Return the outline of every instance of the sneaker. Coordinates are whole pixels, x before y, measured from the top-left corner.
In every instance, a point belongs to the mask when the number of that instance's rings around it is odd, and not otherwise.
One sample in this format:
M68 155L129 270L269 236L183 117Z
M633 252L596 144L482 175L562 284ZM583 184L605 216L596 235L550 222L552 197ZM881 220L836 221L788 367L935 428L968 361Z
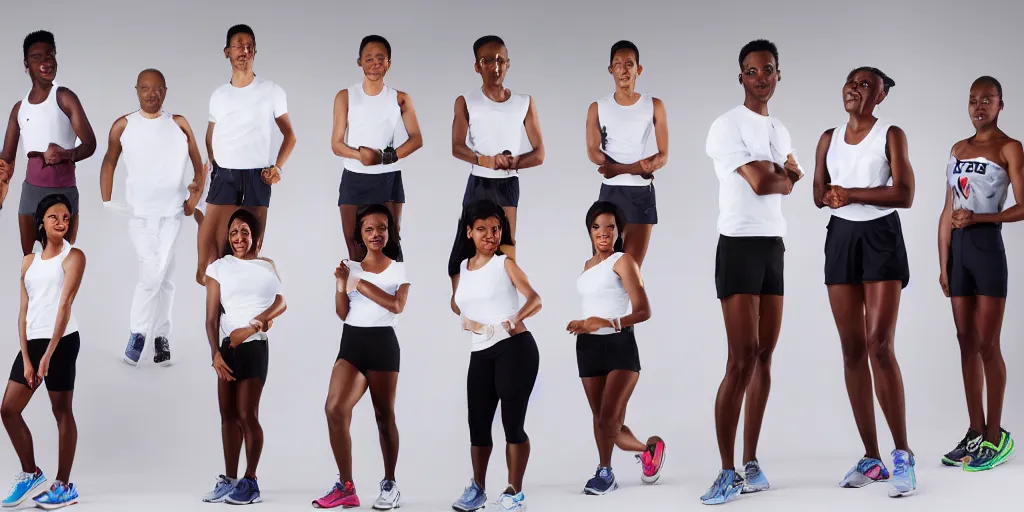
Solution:
M53 510L76 504L78 501L79 495L74 484L66 484L56 480L51 487L43 493L34 498L37 507L47 510Z
M612 468L608 467L598 467L594 477L588 481L584 489L584 493L588 495L604 495L618 488Z
M145 343L145 336L140 333L132 333L126 346L124 354L122 358L125 363L134 366L138 366Z
M238 481L237 479L229 478L224 475L219 475L218 479L213 490L206 494L203 498L203 502L210 503L220 503L224 502L226 498L233 490Z
M510 485L496 501L489 505L487 510L493 512L527 512L527 507L524 492L514 493Z
M1001 437L999 447L987 441L983 441L975 457L963 465L964 470L970 472L976 472L988 470L1000 465L1008 460L1015 450L1014 442L1009 433L1005 430L1001 430Z
M225 497L225 502L234 505L245 505L261 502L261 497L257 482L255 478L245 477L237 481L232 491Z
M163 366L169 366L172 364L171 355L169 348L169 340L165 337L156 337L154 341L154 357L153 359L154 363Z
M982 435L970 428L964 437L953 450L942 457L942 464L949 466L959 467L963 465L965 459L972 459L976 457L984 439Z
M29 473L21 472L16 476L8 494L2 501L3 508L16 507L22 503L27 499L39 495L40 489L45 487L46 479L42 472L37 469L35 473Z
M472 512L483 509L486 504L486 492L478 486L474 480L471 480L470 485L466 487L462 495L452 506L453 509L460 512Z
M726 503L740 496L743 485L743 479L733 470L728 470L722 469L719 473L714 483L701 498L702 503L706 505L713 505Z
M860 488L875 482L889 479L890 474L882 461L874 458L864 457L847 473L839 484L842 488Z
M647 445L647 450L637 456L637 460L642 466L642 472L641 479L644 484L653 484L659 480L665 458L665 443L659 439L654 442Z
M399 502L401 494L395 481L391 480L382 480L380 484L380 494L372 507L375 510L392 510L400 507Z
M348 508L360 507L360 503L353 482L347 482L343 483L337 482L324 496L312 502L312 506L316 508L328 509L337 507Z
M915 461L914 457L907 452L902 450L893 450L892 452L894 467L891 477L889 481L893 488L889 490L889 497L899 497L906 496L912 493L916 488Z
M744 494L752 493L769 490L769 483L761 469L757 460L745 462L744 469L744 482L742 492Z

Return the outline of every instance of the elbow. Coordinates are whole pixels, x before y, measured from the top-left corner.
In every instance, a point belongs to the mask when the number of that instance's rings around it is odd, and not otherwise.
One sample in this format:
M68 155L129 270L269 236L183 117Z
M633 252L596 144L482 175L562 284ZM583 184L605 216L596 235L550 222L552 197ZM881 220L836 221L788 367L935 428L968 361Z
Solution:
M534 152L534 157L537 166L542 165L544 161L545 157L545 150L543 144L534 149L533 154Z
M651 311L649 307L645 307L639 311L634 311L637 315L636 323L641 323L646 321L651 318Z
M347 316L347 310L339 307L337 308L336 309L336 313L339 319L343 321L343 322L346 320Z
M914 190L910 188L904 188L899 207L902 208L907 209L911 208L914 201Z
M332 142L331 146L333 154L336 156L341 157L345 157L342 153L341 146L341 144L334 142Z
M401 314L404 310L404 306L401 301L396 299L392 303L387 309L390 312L394 314Z
M421 134L416 134L410 137L407 143L410 147L410 153L419 149L423 147L423 139Z

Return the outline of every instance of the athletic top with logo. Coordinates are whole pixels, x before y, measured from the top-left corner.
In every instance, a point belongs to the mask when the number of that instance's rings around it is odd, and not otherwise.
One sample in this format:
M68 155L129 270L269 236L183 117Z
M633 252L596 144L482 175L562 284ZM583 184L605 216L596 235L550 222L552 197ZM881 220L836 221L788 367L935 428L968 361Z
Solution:
M252 319L265 311L274 303L277 295L282 295L282 287L280 279L271 263L262 259L243 260L231 255L227 255L210 264L206 271L206 276L217 281L220 285L221 305L224 311L220 318L221 331L227 335L237 329L249 326ZM266 333L258 332L247 338L245 342L257 339L267 339Z
M397 325L397 315L389 311L356 290L348 292L349 309L345 324L360 327L393 326ZM402 262L392 261L381 273L373 273L363 270L362 263L349 261L345 263L349 268L352 275L356 276L360 279L374 285L390 295L395 295L400 286L409 282L406 276L405 266Z
M498 336L488 336L474 333L472 351L483 350L492 346L504 337L508 337L500 326L502 322L513 317L520 310L520 300L516 289L505 269L506 255L495 255L480 268L470 271L467 267L469 259L463 260L460 265L460 280L454 296L455 302L465 318L487 326L495 326Z
M791 153L796 158L789 132L779 120L770 116L761 116L740 104L716 119L710 128L706 144L706 153L714 160L714 167L720 183L718 229L720 234L732 237L761 236L785 237L787 225L781 209L782 194L756 195L747 180L737 171L742 165L757 161L770 161L782 167Z
M19 106L18 119L21 140L26 154L35 152L44 153L51 143L67 150L73 149L77 143L77 137L68 117L58 105L57 94L60 86L54 82L45 101L38 104L31 104L27 93ZM29 158L26 167L26 181L34 186L54 188L76 187L75 168L74 162L66 162L55 165L44 165L43 158Z
M377 95L371 96L365 93L361 83L348 87L347 137L346 141L349 146L357 149L362 146L378 150L382 150L394 144L397 127L402 120L397 91L387 86ZM399 170L397 163L365 166L357 159L344 158L344 168L355 173L380 174Z
M72 244L62 240L63 244L60 253L48 259L43 259L41 251L34 253L33 259L24 276L24 282L28 297L28 303L26 319L26 336L28 340L41 339L49 339L53 338L64 282L65 274L62 264L72 249ZM79 328L75 315L71 313L62 337L77 332Z
M876 119L875 124L860 143L853 145L846 142L847 123L843 123L834 129L826 157L826 162L831 184L847 188L875 188L890 185L892 181L890 164L886 155L887 134L892 124L881 119ZM832 215L851 221L868 221L880 218L892 212L892 208L856 203L852 203L837 209L832 209Z
M467 135L467 146L479 155L492 156L508 151L515 157L530 151L523 149L524 122L530 105L530 95L511 92L509 99L503 102L496 102L486 97L480 88L464 95L469 116L469 127ZM471 164L471 175L487 178L506 178L518 175L517 171L496 170Z
M583 319L594 317L609 319L620 318L629 314L631 305L628 294L624 287L621 279L614 270L614 266L624 253L615 252L604 260L583 272L577 279L577 290L582 298L582 311ZM615 329L608 327L602 327L591 334L604 335L614 333Z
M275 163L271 151L271 138L275 120L288 112L286 95L282 88L272 82L256 76L250 84L244 87L236 87L228 83L217 88L211 96L209 108L209 121L215 124L212 137L213 154L218 166L228 169L264 169Z
M1002 211L1007 197L1010 180L1007 171L997 164L983 157L972 158L963 160L951 155L947 167L947 181L952 193L952 208L957 209L967 209L978 214L994 214Z
M187 172L190 162L187 137L170 113L161 112L158 118L150 119L144 117L140 110L126 116L127 123L120 140L127 170L126 189L126 199L137 217L166 217L175 216L183 210L183 203L188 197L187 187L191 180L192 173Z
M642 93L640 99L632 105L624 106L618 103L612 95L597 101L598 117L601 133L601 151L617 163L629 165L635 163L649 155L645 154L648 141L654 127L653 121L654 113L653 97ZM650 184L651 180L632 174L624 174L604 179L603 183L607 185L642 186Z

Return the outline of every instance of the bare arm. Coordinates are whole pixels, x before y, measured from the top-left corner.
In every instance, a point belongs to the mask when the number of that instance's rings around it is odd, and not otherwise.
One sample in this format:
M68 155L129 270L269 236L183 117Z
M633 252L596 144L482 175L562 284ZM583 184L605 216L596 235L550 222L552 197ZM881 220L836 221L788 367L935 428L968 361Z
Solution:
M783 169L773 162L767 161L755 161L743 165L736 170L745 179L757 195L765 195L778 194L787 195L792 193L794 182L788 174Z
M515 157L510 167L512 169L524 169L538 166L543 163L545 155L544 145L540 127L539 118L533 98L531 97L524 123L525 128L528 139L533 149L529 152Z
M212 163L215 162L213 151L212 139L215 126L215 123L211 122L208 122L208 128L205 137L205 142L207 150L208 157L208 161Z
M336 156L356 160L360 160L360 155L358 149L347 145L345 141L347 126L348 100L348 89L342 89L337 93L334 103L332 134L331 144L332 150Z
M620 278L629 297L632 309L631 313L619 319L620 328L638 324L649 319L652 314L639 267L634 259L627 253L622 256L615 262L613 269Z
M846 189L849 202L885 207L898 208L910 208L913 202L915 191L915 179L912 167L909 160L906 135L903 130L895 126L891 126L887 134L886 155L889 160L892 176L892 185L868 188L854 188Z
M819 140L816 150L815 168L813 182L813 197L814 205L819 209L825 206L823 199L830 182L830 175L827 166L827 154L834 131L834 129L828 129L822 135Z
M952 221L951 215L952 211L952 192L949 186L945 186L945 196L944 205L939 219L937 241L938 239L938 251L940 271L940 275L946 275L949 263L951 250L951 243ZM948 291L944 290L948 295Z
M541 309L541 299L539 295L531 286L526 275L511 257L505 259L505 269L517 291L525 297L526 301L520 309L515 315L513 319L516 324L520 324L526 319L538 313Z
M594 164L599 166L603 166L609 163L609 159L601 149L602 138L599 115L599 110L597 102L593 102L588 109L586 123L586 140L587 154L590 161Z
M987 222L998 223L1009 223L1024 220L1024 150L1020 141L1014 141L1003 146L1001 153L1008 163L1008 171L1016 204L998 213L992 214L972 214L973 223L983 223Z
M460 275L451 276L452 286L452 295L450 301L450 307L453 312L457 315L461 316L461 311L457 304L456 305L455 296L458 286Z
M112 126L109 133L107 151L106 151L101 164L100 179L101 198L103 202L111 201L114 175L119 158L122 152L122 148L120 139L126 127L127 123L126 117L122 116L115 121Z
M408 283L400 285L394 295L389 294L370 282L360 279L357 283L356 290L369 299L393 314L399 314L403 312L406 303L409 287Z
M71 314L72 305L77 295L83 277L86 264L86 259L83 252L77 248L73 248L63 262L64 278L60 300L55 321L54 331L46 350L46 355L52 356L66 330Z
M14 167L18 145L20 137L20 129L17 118L20 108L21 102L19 101L14 106L11 111L6 131L2 150L0 150L0 181L9 181L13 174Z
M25 275L36 254L30 254L23 257L21 276L21 283L20 304L18 320L18 326L20 337L21 355L26 367L31 366L28 348L27 327L27 321L28 295L24 280Z
M189 157L193 167L193 182L198 185L200 193L205 183L205 175L203 161L193 132L188 122L183 116L178 115L174 115L173 118L187 138Z
M86 159L94 153L96 148L96 139L95 135L77 95L67 88L60 87L57 92L58 105L69 118L74 131L81 143L67 153L67 159L73 162L77 162Z
M295 146L297 140L290 121L289 115L286 113L274 119L277 125L282 134L283 138L275 164L279 170L283 168Z
M459 96L456 100L452 131L452 153L454 157L472 164L479 165L486 167L493 167L493 158L487 155L478 156L466 143L469 126L469 117L468 108L464 96ZM487 165L487 160L490 158L491 165Z
M398 92L398 101L404 126L409 139L396 149L397 158L402 159L407 157L423 146L423 139L416 114L415 109L410 96L403 92Z
M666 165L668 160L669 140L667 112L663 102L657 98L653 98L654 114L654 121L655 134L658 151L657 153L643 160L641 165L642 173L653 173Z
M208 275L206 279L205 287L207 292L206 307L206 331L211 351L211 358L219 354L220 334L220 307L221 303L220 299L221 295L219 282Z

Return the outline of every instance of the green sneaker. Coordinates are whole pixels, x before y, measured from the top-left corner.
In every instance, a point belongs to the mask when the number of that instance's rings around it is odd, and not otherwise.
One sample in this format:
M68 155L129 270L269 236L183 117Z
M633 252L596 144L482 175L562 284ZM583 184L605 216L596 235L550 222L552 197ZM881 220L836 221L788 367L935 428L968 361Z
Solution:
M992 469L1008 460L1013 454L1015 450L1015 444L1008 431L1002 430L999 447L994 445L988 441L984 441L978 451L978 455L963 466L964 471L971 472L977 472Z

